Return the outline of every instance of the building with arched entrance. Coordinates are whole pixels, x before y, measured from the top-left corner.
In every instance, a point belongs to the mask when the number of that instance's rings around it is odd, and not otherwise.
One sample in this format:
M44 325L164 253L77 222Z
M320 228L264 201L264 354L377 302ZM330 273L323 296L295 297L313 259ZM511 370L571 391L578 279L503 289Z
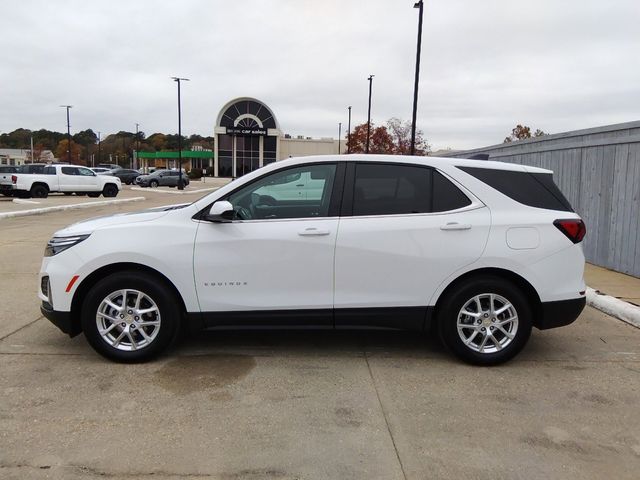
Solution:
M316 139L300 136L294 138L284 133L274 113L265 103L250 97L240 97L227 102L219 112L214 130L215 136L214 175L222 177L238 177L275 161L294 156L300 156L345 153L346 142L327 138Z

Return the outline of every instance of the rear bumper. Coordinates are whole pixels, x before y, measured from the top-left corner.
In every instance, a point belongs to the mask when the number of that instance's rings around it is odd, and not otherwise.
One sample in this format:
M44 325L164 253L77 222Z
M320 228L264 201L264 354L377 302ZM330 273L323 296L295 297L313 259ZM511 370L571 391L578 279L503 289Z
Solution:
M542 302L541 307L541 315L534 324L537 328L542 330L569 325L575 321L584 309L586 302L586 297L573 299L547 302Z
M65 312L55 311L48 303L43 301L40 308L42 314L64 333L68 334L71 338L77 335L81 332L79 325L72 321L71 312Z

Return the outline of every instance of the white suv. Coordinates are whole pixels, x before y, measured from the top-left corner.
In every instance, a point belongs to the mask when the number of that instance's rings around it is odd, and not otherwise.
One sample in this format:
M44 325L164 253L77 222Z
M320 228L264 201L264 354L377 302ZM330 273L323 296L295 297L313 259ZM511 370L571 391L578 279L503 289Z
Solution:
M548 170L489 161L419 157L350 155L296 158L273 163L241 178L191 204L88 220L61 230L48 242L40 276L41 312L71 337L83 331L90 344L101 354L113 360L129 362L146 360L167 349L181 329L247 327L387 328L426 331L433 325L447 347L462 359L477 364L496 364L510 359L525 346L533 326L544 329L570 324L585 306L584 259L581 243L586 227L554 183Z

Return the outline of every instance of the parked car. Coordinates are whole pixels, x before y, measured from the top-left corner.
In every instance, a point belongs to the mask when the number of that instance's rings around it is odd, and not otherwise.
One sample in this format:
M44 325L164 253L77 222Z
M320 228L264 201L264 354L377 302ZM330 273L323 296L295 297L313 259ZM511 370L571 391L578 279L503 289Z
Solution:
M9 165L0 165L0 192L5 196L13 196L12 187L11 174L18 172L18 167Z
M92 167L89 169L98 175L103 174L109 174L112 170L108 168L100 167Z
M108 174L116 177L120 179L122 183L129 185L135 183L137 177L138 177L142 174L137 170L131 169L127 169L121 168L123 169L113 170L108 172Z
M141 175L136 178L136 184L143 187L150 187L154 188L160 186L166 186L175 187L178 185L179 173L177 170L168 170L157 170L150 174L146 175ZM189 179L186 173L182 173L182 179L183 183L186 187L189 183Z
M123 168L119 165L115 164L103 163L101 163L96 166L99 168L105 168L109 170L115 170Z
M116 197L121 188L121 183L119 179L113 177L98 175L88 168L71 165L57 164L46 166L41 174L26 174L18 173L12 175L12 190L14 195L23 197L46 198L49 193L58 192L69 194L73 193L84 194L95 198L101 194L105 197Z
M190 328L297 326L324 328L386 328L437 332L448 348L461 359L479 365L497 364L513 357L525 346L533 327L545 329L572 324L585 306L584 257L581 242L586 232L584 224L552 180L552 171L501 162L426 157L349 155L296 158L270 164L244 176L193 203L79 222L57 232L47 244L40 274L41 312L71 337L83 331L92 347L107 358L128 362L146 360L167 349L183 325Z

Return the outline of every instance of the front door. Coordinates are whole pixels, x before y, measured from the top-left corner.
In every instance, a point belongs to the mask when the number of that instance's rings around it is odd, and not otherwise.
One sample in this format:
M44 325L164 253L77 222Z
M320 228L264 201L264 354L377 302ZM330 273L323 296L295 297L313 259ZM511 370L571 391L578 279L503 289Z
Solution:
M235 219L229 223L213 223L202 221L198 228L194 250L194 272L199 301L207 326L248 323L287 325L300 322L320 326L332 326L334 256L338 219L333 192L337 165L325 163L280 170L238 189L226 198L234 207ZM314 189L322 182L322 193L301 199L292 192L283 191L281 185L290 185L292 189L300 189L290 179L307 175L314 179Z
M259 167L260 147L260 136L235 136L235 149L236 153L235 176L238 177L248 174Z

